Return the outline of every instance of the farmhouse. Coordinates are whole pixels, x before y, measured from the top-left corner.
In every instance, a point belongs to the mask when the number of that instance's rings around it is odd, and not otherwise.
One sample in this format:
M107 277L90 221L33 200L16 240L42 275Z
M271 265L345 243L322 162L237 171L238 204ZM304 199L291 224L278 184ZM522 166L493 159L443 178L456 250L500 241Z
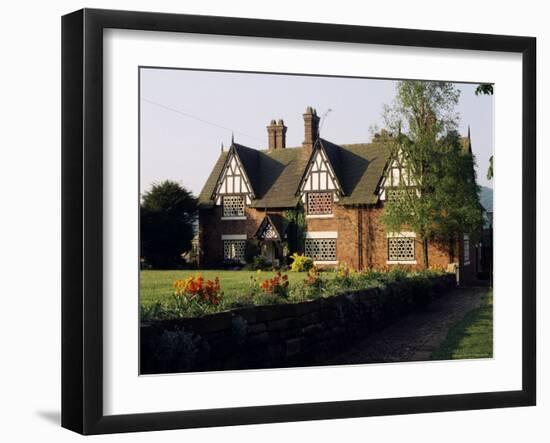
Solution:
M319 266L335 266L342 261L359 270L370 267L383 268L399 264L421 267L422 257L421 247L414 232L387 232L380 220L387 199L398 198L403 189L396 189L397 183L413 186L413 180L402 165L390 155L387 133L377 134L370 143L352 144L336 144L319 137L319 118L315 109L308 107L303 115L304 123L304 140L301 147L286 147L286 127L283 120L272 120L267 127L268 149L258 150L233 142L228 151L222 151L199 196L199 263L201 267L215 266L226 260L245 261L248 251L255 248L267 261L277 265L285 262L288 255L299 248ZM476 249L467 236L457 232L459 240L453 247L433 242L428 247L430 264L440 267L459 266L461 276L475 275L476 269ZM471 154L470 136L464 140L465 154Z

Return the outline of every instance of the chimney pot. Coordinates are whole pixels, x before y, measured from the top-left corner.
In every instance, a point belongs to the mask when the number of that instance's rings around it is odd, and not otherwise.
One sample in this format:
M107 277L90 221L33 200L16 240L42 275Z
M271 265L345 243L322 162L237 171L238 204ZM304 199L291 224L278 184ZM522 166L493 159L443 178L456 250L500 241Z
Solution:
M287 128L284 124L283 120L279 118L278 123L274 118L267 127L268 135L268 150L283 149L286 147L286 134Z

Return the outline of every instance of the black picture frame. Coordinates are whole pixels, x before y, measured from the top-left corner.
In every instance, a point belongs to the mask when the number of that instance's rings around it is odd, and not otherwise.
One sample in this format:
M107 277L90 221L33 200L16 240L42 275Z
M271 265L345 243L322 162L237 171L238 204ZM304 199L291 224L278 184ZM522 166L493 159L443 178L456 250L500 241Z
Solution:
M83 434L94 434L328 419L536 405L536 58L536 38L432 31L221 17L84 9L64 16L62 22L62 426ZM108 28L307 40L508 52L521 54L523 70L522 89L522 219L523 223L522 308L522 390L461 394L263 406L106 416L103 412L102 272L103 260L102 209L103 173L102 122L103 30Z

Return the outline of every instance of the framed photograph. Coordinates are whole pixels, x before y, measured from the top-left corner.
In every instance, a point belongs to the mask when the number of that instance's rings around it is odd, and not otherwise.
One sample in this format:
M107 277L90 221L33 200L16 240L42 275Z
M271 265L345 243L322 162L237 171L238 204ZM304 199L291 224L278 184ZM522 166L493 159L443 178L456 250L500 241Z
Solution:
M523 406L536 404L536 219L535 214L536 42L535 38L235 18L83 9L62 17L62 242L62 426L83 434L94 434Z

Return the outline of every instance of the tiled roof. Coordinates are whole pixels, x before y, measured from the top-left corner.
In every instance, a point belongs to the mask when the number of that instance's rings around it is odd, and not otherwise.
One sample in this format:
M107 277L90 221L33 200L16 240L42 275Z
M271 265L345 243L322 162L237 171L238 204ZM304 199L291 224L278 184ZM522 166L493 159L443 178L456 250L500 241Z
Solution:
M257 150L241 145L233 144L250 181L256 197L252 202L252 207L261 208L289 208L297 205L299 198L297 192L309 159L307 152L303 147L269 150ZM388 145L382 141L365 144L337 145L326 140L321 140L322 145L342 187L344 194L340 199L340 203L348 205L373 204L377 202L376 189L385 168L390 153ZM228 154L224 151L218 159L199 196L199 204L203 207L209 207L213 205L212 195Z
M213 206L214 202L211 198L215 190L218 179L222 172L228 153L229 152L222 152L219 157L214 166L209 176L202 189L198 199L199 207L205 208Z

